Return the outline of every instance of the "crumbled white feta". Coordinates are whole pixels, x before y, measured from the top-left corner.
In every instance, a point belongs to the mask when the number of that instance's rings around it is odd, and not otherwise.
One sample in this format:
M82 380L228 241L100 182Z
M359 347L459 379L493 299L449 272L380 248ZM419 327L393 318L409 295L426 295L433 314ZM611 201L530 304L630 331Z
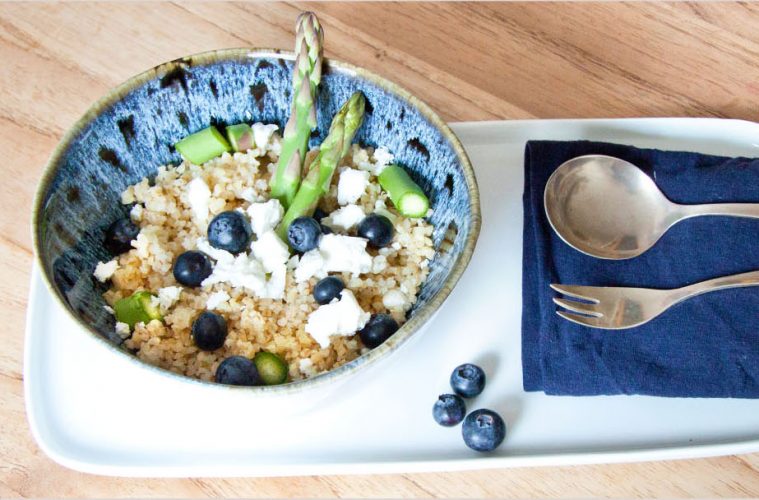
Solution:
M142 220L143 213L144 209L142 205L140 204L135 204L130 211L130 217L132 221L138 222Z
M327 234L322 237L319 246L319 250L325 261L325 272L349 272L353 274L359 274L369 272L372 266L372 257L367 253L366 248L367 240L362 238L333 234Z
M287 269L286 264L283 263L273 268L269 275L269 276L264 288L258 295L261 298L278 299L282 299L284 296L286 280L286 275Z
M163 312L167 311L179 300L182 288L178 286L167 286L169 287L160 288L158 291L158 298L160 307Z
M394 161L394 156L386 147L382 146L377 148L373 153L373 157L375 165L375 175L379 175L383 169Z
M313 377L316 373L314 366L313 368L313 363L310 358L306 358L299 361L299 372L307 378Z
M323 235L318 248L305 253L299 260L295 273L296 282L303 282L314 276L321 278L326 276L328 272L349 272L355 275L370 272L372 268L372 258L366 251L367 240L361 238L332 234Z
M409 303L407 296L399 290L390 290L384 294L383 299L383 304L387 309L394 310L404 310Z
M347 168L341 172L338 183L337 199L340 205L346 205L355 203L364 193L369 181L369 173L364 171L351 168Z
M299 261L299 257L296 253L296 255L294 255L288 260L287 265L287 270L294 270L298 267Z
M330 345L330 337L336 335L349 336L365 326L370 317L370 313L363 311L350 290L344 289L341 294L340 300L334 299L330 304L322 305L309 315L305 329L323 349Z
M255 147L263 151L267 150L273 133L278 130L278 126L274 124L265 124L258 122L260 123L255 123L250 127L252 128Z
M296 282L304 282L314 276L321 278L326 276L326 272L324 268L325 261L322 255L318 249L314 249L305 253L299 260L294 274Z
M255 241L251 245L253 255L262 263L263 267L266 272L272 272L287 262L290 257L288 246L280 239L274 231L270 230L264 233Z
M110 279L119 267L117 259L114 259L105 263L101 262L98 262L93 273L94 277L99 281L103 283Z
M275 199L271 199L263 203L253 203L247 208L247 212L251 220L251 227L254 233L259 237L275 228L282 218L284 214L283 208L279 200Z
M255 202L258 198L255 191L252 187L247 187L240 191L238 195L239 198L251 203Z
M216 261L212 274L200 284L204 287L219 283L227 283L236 288L245 288L256 294L262 292L266 285L266 275L263 267L257 259L250 257L244 253L235 256L228 252L213 248L205 239L200 238L197 243L198 250L208 255Z
M227 302L230 298L229 294L226 291L222 290L213 293L209 296L206 302L206 308L209 310L215 310L221 305Z
M340 230L348 231L360 223L366 216L363 210L360 206L354 204L350 204L333 211L330 215L322 220L322 223L336 230L342 229Z
M116 314L115 313L114 309L108 305L104 305L103 307L105 311L112 315Z
M116 322L115 327L115 332L118 334L120 338L125 339L130 336L131 332L129 325L125 323L121 322Z
M209 211L209 204L211 196L211 192L208 186L202 178L194 178L187 186L187 199L195 219L198 224L205 224L207 220Z

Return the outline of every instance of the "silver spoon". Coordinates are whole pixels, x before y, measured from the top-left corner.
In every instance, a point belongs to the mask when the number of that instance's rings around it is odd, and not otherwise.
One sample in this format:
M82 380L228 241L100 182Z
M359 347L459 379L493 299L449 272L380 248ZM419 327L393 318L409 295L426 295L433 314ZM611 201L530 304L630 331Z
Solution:
M616 260L636 257L649 249L675 224L687 218L704 215L714 215L759 218L759 204L729 204L683 205L673 203L664 196L651 178L633 164L614 157L599 155L588 155L574 158L560 165L548 180L545 190L544 205L551 226L566 243L583 253L599 258Z

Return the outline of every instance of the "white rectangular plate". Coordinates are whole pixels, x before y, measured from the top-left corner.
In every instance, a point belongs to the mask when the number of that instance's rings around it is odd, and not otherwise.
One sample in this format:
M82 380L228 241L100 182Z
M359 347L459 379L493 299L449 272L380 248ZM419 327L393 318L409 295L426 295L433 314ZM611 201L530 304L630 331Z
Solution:
M298 415L272 412L240 391L198 390L198 386L170 380L109 354L104 346L81 332L50 297L35 269L29 302L24 372L27 410L32 431L41 448L56 461L68 467L93 473L129 476L251 476L403 472L670 459L759 451L759 400L673 399L634 396L594 397L554 397L522 391L520 342L523 151L527 139L586 139L715 154L758 156L759 124L715 119L631 119L627 120L551 120L461 123L452 125L473 160L482 197L483 227L474 257L463 278L423 335L377 368L359 373L342 386L339 394ZM487 369L488 383L483 394L468 404L470 410L486 406L499 411L508 424L505 443L493 454L477 454L464 446L460 428L442 428L433 421L430 410L438 394L450 391L447 380L452 369L462 362L477 362Z

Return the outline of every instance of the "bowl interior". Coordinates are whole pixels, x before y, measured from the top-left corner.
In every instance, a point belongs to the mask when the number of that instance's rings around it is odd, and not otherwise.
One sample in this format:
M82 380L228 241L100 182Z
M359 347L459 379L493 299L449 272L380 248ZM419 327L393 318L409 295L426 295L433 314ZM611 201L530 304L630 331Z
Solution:
M158 165L180 162L172 144L207 125L258 121L277 124L282 128L290 112L292 55L278 52L235 49L189 57L167 63L132 79L98 102L64 139L52 157L38 194L34 228L36 247L44 275L60 299L83 324L115 344L122 342L114 330L114 317L105 311L102 295L107 287L91 277L97 262L112 259L102 246L105 229L116 219L128 215L128 208L120 204L120 193L129 185L156 173ZM430 264L430 273L410 314L412 318L446 287L448 279L464 252L470 254L479 228L479 207L468 161L456 138L421 104L387 81L346 64L330 61L326 62L318 99L318 126L311 139L312 146L323 141L334 113L354 91L361 89L367 98L366 118L355 139L364 146L386 146L429 195L433 211L431 218L436 255Z

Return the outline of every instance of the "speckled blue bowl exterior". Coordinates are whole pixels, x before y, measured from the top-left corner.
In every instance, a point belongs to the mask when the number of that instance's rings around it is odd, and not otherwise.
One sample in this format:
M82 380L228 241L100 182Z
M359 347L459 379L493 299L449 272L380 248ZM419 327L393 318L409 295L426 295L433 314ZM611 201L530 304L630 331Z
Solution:
M193 56L161 65L126 82L92 107L62 141L52 156L38 192L33 227L37 256L47 282L66 308L84 325L115 345L121 341L114 331L114 317L105 311L102 295L107 287L91 277L96 263L111 258L102 245L105 229L115 220L125 216L129 209L120 203L120 193L129 185L156 174L157 166L181 161L172 145L189 134L213 124L222 125L257 121L285 126L291 98L292 54L273 50L231 49ZM368 72L343 63L327 61L318 98L318 128L312 135L311 146L318 145L327 133L331 119L343 102L358 89L367 97L366 118L355 139L365 146L386 146L429 195L434 212L430 220L434 227L433 240L438 251L430 266L430 274L406 325L385 345L333 372L346 372L397 347L436 310L468 263L479 231L480 217L476 185L468 160L457 139L434 113L400 88ZM456 227L457 234L451 248L441 244L449 227ZM309 380L288 386L308 384Z

